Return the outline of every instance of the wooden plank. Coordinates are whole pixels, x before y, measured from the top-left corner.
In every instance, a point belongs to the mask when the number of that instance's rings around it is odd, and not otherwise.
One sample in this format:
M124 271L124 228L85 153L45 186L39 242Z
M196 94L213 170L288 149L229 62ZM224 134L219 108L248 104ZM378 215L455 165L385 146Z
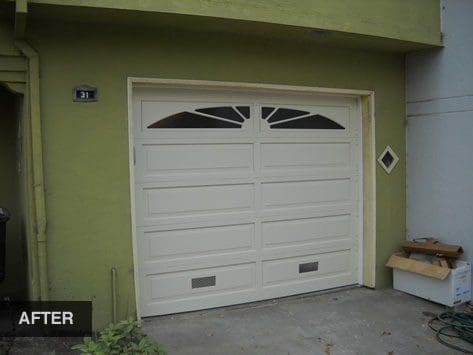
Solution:
M421 253L431 255L437 255L452 258L458 258L463 254L463 250L461 246L444 244L439 242L433 241L433 239L430 239L425 242L407 241L403 242L401 246L405 252Z
M448 268L449 268L449 265L446 259L443 258L438 260L441 267Z
M363 180L363 275L363 285L370 287L375 287L376 261L376 175L375 132L374 101L374 94L361 95L362 121Z
M386 266L389 267L418 274L438 279L443 280L449 275L450 269L419 261L405 257L402 253L394 253L389 259Z

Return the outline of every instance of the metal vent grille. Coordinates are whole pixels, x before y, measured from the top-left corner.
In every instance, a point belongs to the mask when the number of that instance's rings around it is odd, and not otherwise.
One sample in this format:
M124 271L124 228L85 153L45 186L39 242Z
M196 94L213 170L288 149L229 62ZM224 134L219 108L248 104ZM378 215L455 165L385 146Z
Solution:
M299 273L303 273L317 271L318 269L318 262L307 262L309 263L305 263L299 264Z
M200 288L214 286L216 285L216 276L209 276L207 277L193 278L191 281L192 288Z

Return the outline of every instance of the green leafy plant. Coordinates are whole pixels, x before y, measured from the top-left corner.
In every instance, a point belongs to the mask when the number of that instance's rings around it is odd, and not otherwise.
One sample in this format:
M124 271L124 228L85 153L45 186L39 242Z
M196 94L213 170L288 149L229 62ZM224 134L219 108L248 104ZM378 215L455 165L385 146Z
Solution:
M156 343L145 335L142 330L139 322L131 319L111 325L99 333L95 340L88 337L84 338L83 343L73 346L72 349L79 350L82 354L101 355L114 355L118 354L135 355L165 355L166 353L162 345Z

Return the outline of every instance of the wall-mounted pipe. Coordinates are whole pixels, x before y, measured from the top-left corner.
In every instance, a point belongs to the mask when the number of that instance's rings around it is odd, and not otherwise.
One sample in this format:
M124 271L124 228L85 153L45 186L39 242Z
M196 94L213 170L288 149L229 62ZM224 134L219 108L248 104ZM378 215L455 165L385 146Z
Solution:
M16 30L16 36L21 38L15 41L15 45L23 54L28 60L28 76L26 101L30 122L30 130L32 177L32 195L28 198L32 198L34 203L35 227L36 255L32 255L33 261L33 265L38 265L38 292L41 300L48 300L49 296L49 289L47 259L46 213L44 184L42 134L41 123L40 100L40 85L39 54L27 42L22 39L25 33L20 30ZM16 0L17 19L21 19L22 23L18 25L18 29L26 29L27 0Z

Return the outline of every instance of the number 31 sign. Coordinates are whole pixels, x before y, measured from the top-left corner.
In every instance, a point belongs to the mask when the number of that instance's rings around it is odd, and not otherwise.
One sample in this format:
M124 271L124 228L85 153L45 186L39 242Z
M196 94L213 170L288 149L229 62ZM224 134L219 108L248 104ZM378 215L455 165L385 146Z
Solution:
M85 85L80 86L76 87L73 90L73 101L78 102L93 102L97 101L97 88Z

